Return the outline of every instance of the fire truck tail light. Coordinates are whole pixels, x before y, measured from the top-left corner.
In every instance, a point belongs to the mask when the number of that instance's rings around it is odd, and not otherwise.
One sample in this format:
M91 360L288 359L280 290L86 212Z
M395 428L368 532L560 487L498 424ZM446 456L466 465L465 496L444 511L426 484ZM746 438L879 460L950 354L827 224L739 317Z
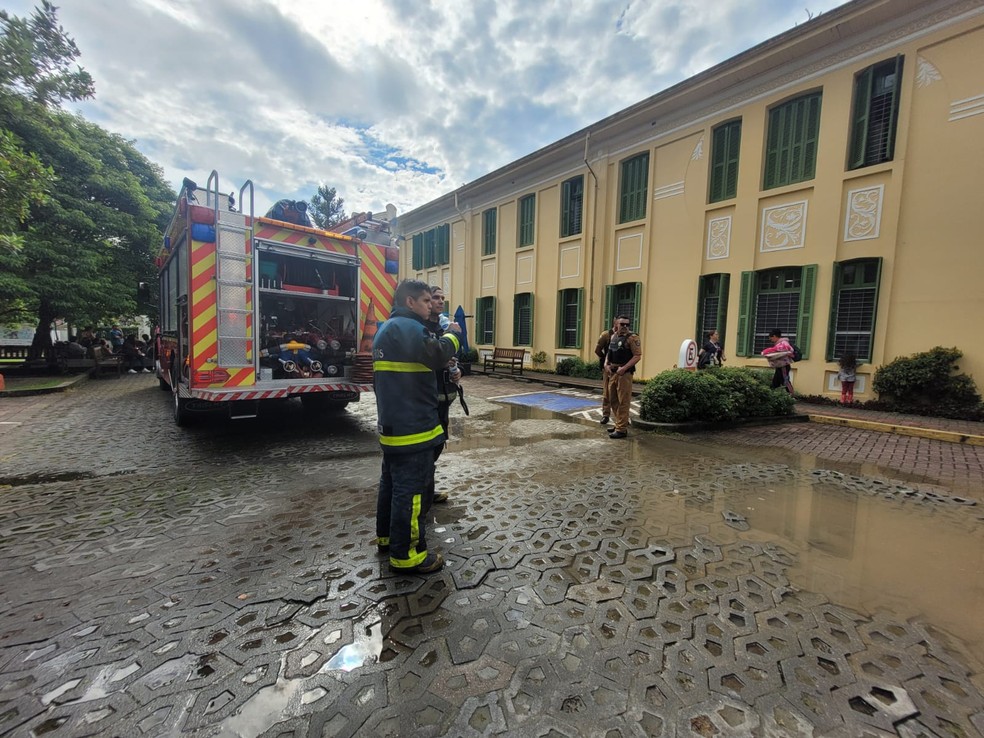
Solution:
M211 370L200 371L196 373L196 380L198 383L207 384L224 383L228 381L230 376L227 370L221 369L217 369Z

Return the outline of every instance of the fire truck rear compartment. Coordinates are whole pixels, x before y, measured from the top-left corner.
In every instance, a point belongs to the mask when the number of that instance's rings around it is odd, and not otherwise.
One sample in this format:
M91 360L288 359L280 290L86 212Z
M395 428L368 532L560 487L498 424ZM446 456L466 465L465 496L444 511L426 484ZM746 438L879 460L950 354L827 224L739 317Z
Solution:
M296 380L343 377L351 365L357 343L359 272L358 261L352 258L299 247L257 244L258 267L257 271L260 366L259 381L286 379Z

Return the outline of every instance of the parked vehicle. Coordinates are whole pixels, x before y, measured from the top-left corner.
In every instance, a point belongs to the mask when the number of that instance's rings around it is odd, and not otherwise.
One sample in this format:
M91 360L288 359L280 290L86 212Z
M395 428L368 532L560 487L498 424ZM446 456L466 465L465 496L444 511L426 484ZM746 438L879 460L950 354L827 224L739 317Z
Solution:
M253 217L253 184L247 181L238 193L244 212L235 209L234 196L220 194L218 173L213 171L204 190L186 178L157 260L160 269L161 329L155 340L156 370L161 389L172 391L175 422L184 426L196 412L222 410L234 418L255 417L260 403L299 396L308 408L336 412L371 389L371 345L361 345L390 307L397 282L399 251L390 239L387 221L374 221L371 240L367 228L347 236L307 226L304 202L279 201L266 217Z

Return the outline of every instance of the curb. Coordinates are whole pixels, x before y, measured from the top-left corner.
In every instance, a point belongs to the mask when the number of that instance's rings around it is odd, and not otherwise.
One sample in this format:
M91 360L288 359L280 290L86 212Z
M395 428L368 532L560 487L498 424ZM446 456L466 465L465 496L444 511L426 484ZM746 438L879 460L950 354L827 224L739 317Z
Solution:
M793 415L744 419L740 420L714 423L710 422L664 423L645 421L633 418L629 421L632 426L651 431L657 430L681 433L690 433L704 431L721 431L744 427L809 422L810 416L794 413Z
M63 392L76 386L84 383L89 380L89 373L85 372L68 378L62 383L51 387L32 389L6 389L0 392L0 397L22 397L33 396Z
M950 431L895 424L883 423L839 416L831 416L816 414L808 414L808 419L812 422L895 434L976 446L984 446L984 436L971 434L966 434Z

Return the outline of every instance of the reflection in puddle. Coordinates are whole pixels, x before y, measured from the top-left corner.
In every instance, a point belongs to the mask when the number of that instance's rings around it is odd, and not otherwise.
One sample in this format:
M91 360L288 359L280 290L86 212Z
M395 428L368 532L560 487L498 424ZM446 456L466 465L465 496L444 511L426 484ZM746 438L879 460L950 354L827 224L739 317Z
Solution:
M364 665L377 662L383 650L382 625L382 617L371 610L355 622L353 643L344 646L321 668L320 673L325 673L338 670L348 672Z

